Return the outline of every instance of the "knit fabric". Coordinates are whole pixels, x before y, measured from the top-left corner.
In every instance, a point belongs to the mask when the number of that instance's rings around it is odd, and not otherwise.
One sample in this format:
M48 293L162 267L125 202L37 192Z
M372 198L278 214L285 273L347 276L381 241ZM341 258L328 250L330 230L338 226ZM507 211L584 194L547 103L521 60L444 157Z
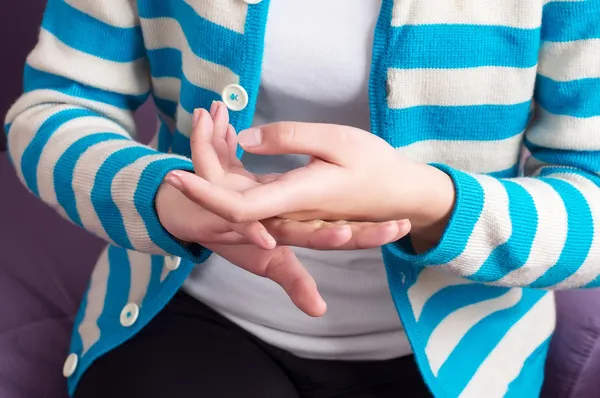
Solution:
M375 33L370 88L372 131L410 158L436 165L453 179L457 192L455 209L440 243L430 251L416 256L406 238L383 249L391 292L421 370L434 395L441 397L532 397L539 394L548 342L554 328L553 293L533 288L557 289L600 286L600 1L501 0L488 5L478 1L384 0ZM134 335L166 304L196 264L201 263L211 254L200 246L183 247L160 226L153 199L164 175L172 169L191 170L189 138L193 108L208 108L227 84L236 83L246 88L251 102L244 110L232 113L232 123L238 132L251 124L258 91L264 32L269 0L251 6L240 0L76 0L49 0L38 43L26 61L24 94L9 111L5 125L10 156L20 178L30 190L68 219L111 243L99 259L77 317L70 351L80 358L68 382L72 394L82 374L96 358ZM151 92L160 111L160 124L152 148L136 142L132 114ZM125 328L118 319L127 302L140 306L138 321ZM523 141L533 155L525 166L527 177L516 176ZM172 255L183 259L177 270Z

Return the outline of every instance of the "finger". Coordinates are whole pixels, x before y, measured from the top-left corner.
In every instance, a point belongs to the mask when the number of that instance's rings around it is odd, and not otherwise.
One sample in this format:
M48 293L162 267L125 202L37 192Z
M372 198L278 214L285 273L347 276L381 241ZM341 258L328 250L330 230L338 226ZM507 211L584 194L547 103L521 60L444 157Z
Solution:
M289 247L279 247L273 250L262 250L250 245L244 246L208 245L207 248L213 251L237 266L255 274L272 280L280 285L299 309L311 316L322 316L326 310L326 305L319 293L315 281L302 265Z
M231 229L235 232L246 237L248 241L256 246L256 247L268 250L270 249L274 249L277 245L276 239L268 232L261 222L255 221L256 222L242 223L231 223Z
M212 144L222 166L225 170L229 169L231 164L230 153L226 139L226 132L229 125L229 119L228 112L224 104L215 101L211 109L211 113L214 125L212 139Z
M348 223L352 229L352 239L341 247L338 250L354 250L367 249L379 247L396 241L407 235L410 231L411 225L408 220L401 220L399 221L392 221L380 223Z
M259 175L257 177L257 181L263 184L265 184L273 182L279 178L282 174L278 173L273 173L269 174Z
M322 190L320 186L303 184L301 180L292 177L302 169L298 169L284 174L290 178L277 180L268 184L262 184L243 192L233 191L215 184L190 173L175 171L170 172L166 181L182 192L186 197L203 208L231 222L240 223L261 220L271 218L281 214L297 212L309 203L314 203L314 199Z
M216 100L213 104L214 110L211 114L213 118L214 124L214 134L221 138L225 140L227 129L229 125L229 113L227 108L224 103Z
M243 167L242 162L238 159L237 154L238 144L237 135L234 127L230 124L227 129L226 136L226 141L229 153L230 166Z
M289 247L283 247L276 249L279 253L272 257L268 263L264 272L264 276L279 284L284 289L295 305L309 316L318 317L323 315L326 311L326 304L318 292L317 285L315 281L302 265L293 252Z
M231 231L223 233L213 235L208 238L203 240L202 244L208 244L231 245L247 245L252 243L247 237L237 232Z
M298 221L286 219L274 218L261 221L265 227L280 245L285 245L315 249L320 250L335 250L341 247L352 239L352 230L350 226L344 225L337 225L319 220L305 221Z
M302 154L311 155L332 163L343 165L356 158L364 151L369 142L377 143L377 137L362 130L346 126L312 123L286 122L280 122L252 128L242 131L238 136L239 143L248 152L259 154Z
M212 143L213 129L213 122L208 112L203 109L196 109L193 116L197 123L194 125L190 139L190 144L195 173L199 176L209 181L213 181L223 177L224 170L221 164L217 153Z
M382 223L358 222L329 223L318 220L308 221L297 221L274 218L268 220L264 220L263 224L280 245L285 245L309 248L319 250L353 250L375 248L396 241L410 232L410 225L408 220L386 222Z

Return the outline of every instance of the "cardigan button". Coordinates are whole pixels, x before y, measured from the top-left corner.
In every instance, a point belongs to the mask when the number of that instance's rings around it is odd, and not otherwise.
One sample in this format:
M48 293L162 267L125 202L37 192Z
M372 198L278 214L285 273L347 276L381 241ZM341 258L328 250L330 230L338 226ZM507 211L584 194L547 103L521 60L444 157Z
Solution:
M69 354L64 363L63 368L63 377L68 378L74 374L78 364L78 356L74 353L70 353L72 354Z
M263 0L244 0L245 3L253 5L256 4L260 3Z
M131 303L126 304L122 310L120 316L120 322L123 327L129 327L133 325L137 320L139 316L139 310L140 312L139 306L135 303L129 302Z
M228 108L233 111L240 111L246 108L248 104L249 100L248 95L245 89L241 86L237 84L230 84L224 88L221 94L222 100Z
M176 256L167 256L165 259L165 264L166 268L170 271L174 271L178 269L180 266L181 262L181 258Z

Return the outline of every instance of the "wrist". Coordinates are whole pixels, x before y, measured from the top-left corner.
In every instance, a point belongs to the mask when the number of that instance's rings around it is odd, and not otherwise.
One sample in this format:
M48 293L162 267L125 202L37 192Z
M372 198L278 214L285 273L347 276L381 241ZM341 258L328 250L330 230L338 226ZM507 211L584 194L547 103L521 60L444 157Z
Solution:
M422 241L421 245L425 244L430 247L434 246L440 239L446 228L454 207L455 199L456 194L454 184L450 176L441 170L433 166L425 164L420 164L417 169L415 186L418 188L414 191L415 206L409 217L412 225L411 234L414 241Z

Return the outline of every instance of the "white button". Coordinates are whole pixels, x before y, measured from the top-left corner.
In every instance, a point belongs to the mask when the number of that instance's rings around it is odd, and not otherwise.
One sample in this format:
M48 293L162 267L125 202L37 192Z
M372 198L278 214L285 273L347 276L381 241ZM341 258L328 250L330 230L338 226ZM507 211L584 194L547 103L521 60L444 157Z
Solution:
M75 353L71 353L66 359L63 366L63 375L66 379L74 374L78 364L78 357Z
M248 95L246 91L242 86L235 84L230 84L224 88L221 94L222 100L230 110L235 111L241 111L247 106L248 102Z
M248 4L257 4L261 2L263 0L245 0L243 1L247 3Z
M120 321L121 325L125 327L129 327L133 325L137 321L139 314L139 306L134 303L128 303L121 312L120 317Z
M170 271L174 271L178 269L181 263L181 258L176 256L170 256L166 257L165 262L166 268Z

